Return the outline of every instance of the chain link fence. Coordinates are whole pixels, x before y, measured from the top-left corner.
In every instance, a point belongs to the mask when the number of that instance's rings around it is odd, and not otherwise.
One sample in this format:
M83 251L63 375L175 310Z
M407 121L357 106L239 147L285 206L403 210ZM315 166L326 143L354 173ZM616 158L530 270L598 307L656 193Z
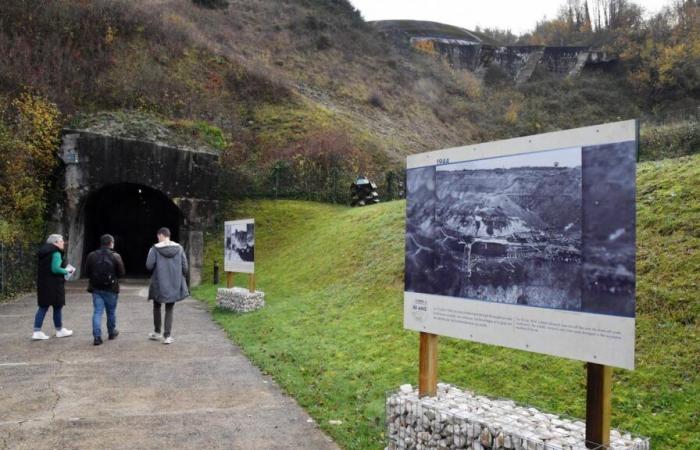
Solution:
M0 241L0 300L6 299L22 292L26 292L34 287L36 270L36 259L34 246L19 244L7 244Z

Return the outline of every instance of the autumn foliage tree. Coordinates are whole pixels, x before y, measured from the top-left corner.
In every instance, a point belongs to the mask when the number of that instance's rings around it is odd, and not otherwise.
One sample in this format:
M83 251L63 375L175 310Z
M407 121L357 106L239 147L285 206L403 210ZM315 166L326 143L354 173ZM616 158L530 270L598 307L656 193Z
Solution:
M46 195L51 174L57 163L57 151L60 135L60 117L57 106L41 97L26 92L13 99L3 99L4 110L0 111L0 241L7 242L36 240L42 234L46 210Z
M620 52L621 57L629 66L628 79L638 91L646 94L652 99L671 96L681 97L686 96L700 98L700 4L694 1L683 1L665 10L650 20L645 28L637 33L619 36L614 45Z
M652 105L659 101L687 98L700 99L700 3L696 0L678 0L651 17L645 19L643 6L629 0L567 0L563 5L558 16L554 19L540 21L532 33L520 38L526 43L540 45L576 45L591 46L614 52L619 55L629 84Z

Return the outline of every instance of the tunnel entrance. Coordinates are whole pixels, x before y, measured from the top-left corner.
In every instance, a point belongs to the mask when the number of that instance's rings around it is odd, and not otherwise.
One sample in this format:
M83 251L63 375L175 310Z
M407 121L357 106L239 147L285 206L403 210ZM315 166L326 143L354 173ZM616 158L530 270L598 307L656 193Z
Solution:
M145 264L149 248L157 241L156 234L159 227L168 227L171 231L171 240L179 241L180 226L183 220L182 212L169 198L160 191L138 184L123 183L103 187L88 198L85 208L85 239L83 249L83 270L87 254L99 247L99 237L107 232L115 237L115 250L122 256L128 277L148 277Z

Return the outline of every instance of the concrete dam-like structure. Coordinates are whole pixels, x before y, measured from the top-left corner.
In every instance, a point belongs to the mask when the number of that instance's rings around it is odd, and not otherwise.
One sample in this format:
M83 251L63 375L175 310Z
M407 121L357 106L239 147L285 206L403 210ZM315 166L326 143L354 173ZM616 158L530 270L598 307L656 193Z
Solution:
M99 237L106 232L115 236L115 250L121 254L129 277L146 277L145 261L149 249L156 241L156 231L163 226L170 228L173 240L183 244L190 264L189 280L192 285L200 284L203 259L203 231L213 223L216 206L215 194L218 182L219 156L214 152L171 147L155 143L103 135L84 131L64 130L60 154L63 162L59 176L59 187L62 194L54 203L49 226L51 231L63 234L68 242L67 260L78 269L78 277L83 270L86 254L99 247Z
M517 83L527 82L538 68L561 77L576 76L585 68L598 67L604 68L617 62L616 56L588 47L570 46L502 45L479 33L448 25L433 22L398 20L372 22L373 26L396 46L407 48L411 48L444 58L453 68L467 70L480 74L491 66L496 66L501 69Z

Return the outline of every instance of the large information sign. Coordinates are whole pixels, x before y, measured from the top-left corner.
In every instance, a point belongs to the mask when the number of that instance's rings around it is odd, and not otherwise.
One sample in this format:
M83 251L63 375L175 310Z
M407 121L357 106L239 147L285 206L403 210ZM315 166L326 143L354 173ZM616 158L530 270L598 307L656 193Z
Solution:
M635 319L635 174L638 132L637 121L628 121L449 149L407 157L407 205L404 325L408 329L631 369L634 365Z

